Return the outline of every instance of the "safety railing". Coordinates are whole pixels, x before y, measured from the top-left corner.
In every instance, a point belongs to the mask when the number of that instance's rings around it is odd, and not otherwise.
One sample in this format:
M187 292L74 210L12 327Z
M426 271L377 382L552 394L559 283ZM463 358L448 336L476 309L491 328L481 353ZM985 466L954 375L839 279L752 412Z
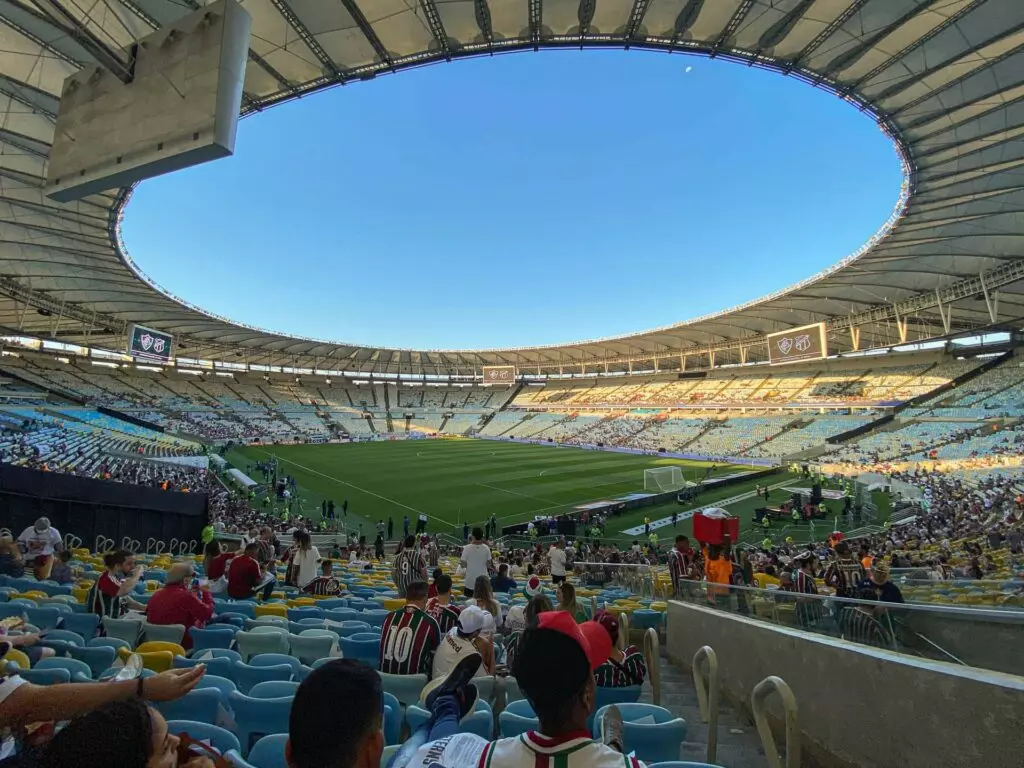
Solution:
M660 665L661 658L660 651L660 639L657 631L653 628L648 628L644 635L643 653L647 664L649 677L652 689L652 703L660 706L661 700Z
M801 768L801 735L799 728L797 703L793 692L781 677L769 676L756 685L751 696L751 704L756 727L770 768ZM767 715L765 702L772 693L778 693L783 705L785 720L785 763L779 754Z
M1013 674L1024 674L1024 659L1017 650L1024 644L1024 611L947 605L904 603L854 599L776 589L760 589L730 585L683 581L675 598L683 602L708 607L776 625L930 659L963 664Z
M708 731L706 753L706 762L713 764L717 756L718 724L718 706L719 684L717 655L711 647L706 645L697 650L693 658L692 665L692 672L698 699L699 709L702 721L708 725ZM705 684L705 665L707 670Z

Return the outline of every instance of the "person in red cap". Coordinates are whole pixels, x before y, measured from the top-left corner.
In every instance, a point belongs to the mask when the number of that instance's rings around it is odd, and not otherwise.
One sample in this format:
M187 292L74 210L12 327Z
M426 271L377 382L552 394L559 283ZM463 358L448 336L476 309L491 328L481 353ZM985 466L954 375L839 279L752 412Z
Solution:
M540 729L517 736L488 742L470 733L450 734L438 739L431 730L432 741L415 745L419 748L411 758L404 746L391 764L391 768L415 768L481 766L492 768L644 768L640 761L622 754L622 719L617 707L609 706L602 720L602 739L592 739L586 724L597 700L594 673L608 658L612 645L607 630L595 621L577 625L573 617L564 612L552 611L538 615L535 622L523 632L521 650L513 667L519 686L538 717ZM464 680L459 679L460 667L453 671L439 690L449 692L459 700L463 700L462 688L471 688L468 666ZM435 712L432 719L439 720L439 713ZM430 700L426 705L433 711Z
M619 623L614 614L606 611L599 611L593 620L605 629L612 641L612 646L607 660L595 670L595 680L599 687L625 687L642 685L647 673L647 667L642 652L635 646L627 646L624 650L620 650L615 646L619 633Z

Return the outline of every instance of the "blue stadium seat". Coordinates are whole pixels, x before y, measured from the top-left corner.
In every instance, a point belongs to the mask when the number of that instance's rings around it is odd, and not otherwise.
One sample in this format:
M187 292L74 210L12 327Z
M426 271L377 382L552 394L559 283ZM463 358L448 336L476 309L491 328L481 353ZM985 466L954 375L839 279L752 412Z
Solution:
M228 730L208 723L199 722L192 720L172 720L167 723L169 733L177 735L181 733L186 733L196 740L210 743L213 747L223 754L231 750L239 751L240 747L238 738Z
M222 699L221 692L215 688L201 688L197 687L179 699L172 701L158 702L153 705L169 720L181 720L185 719L212 724L216 722Z
M623 747L626 752L635 752L638 759L644 762L662 762L678 759L680 744L685 740L687 729L685 720L674 716L668 709L651 704L629 703L616 704L623 718ZM602 719L608 706L598 709L595 715L592 732L599 737ZM654 723L643 723L634 721L653 717Z
M239 692L229 694L229 704L234 714L236 726L236 733L241 744L243 756L247 756L249 747L256 736L289 732L289 717L293 696L265 699L252 698Z

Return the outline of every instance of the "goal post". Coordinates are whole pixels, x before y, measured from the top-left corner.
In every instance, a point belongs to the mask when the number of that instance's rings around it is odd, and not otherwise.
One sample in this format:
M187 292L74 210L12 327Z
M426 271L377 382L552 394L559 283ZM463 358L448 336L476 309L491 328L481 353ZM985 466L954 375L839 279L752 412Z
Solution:
M666 492L678 490L685 485L682 470L679 466L669 466L644 470L644 490L654 492Z

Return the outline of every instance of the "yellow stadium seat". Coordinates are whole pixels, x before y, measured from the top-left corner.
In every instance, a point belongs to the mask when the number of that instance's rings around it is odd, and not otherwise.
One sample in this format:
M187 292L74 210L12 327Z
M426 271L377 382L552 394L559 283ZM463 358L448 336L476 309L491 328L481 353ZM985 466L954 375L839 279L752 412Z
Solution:
M314 606L316 601L313 598L307 597L297 598L286 601L289 607L301 607Z
M187 655L185 650L180 644L163 641L147 641L139 645L134 651L139 653L162 652L167 652L173 655L182 656ZM123 660L130 652L125 649L120 649L120 654Z
M264 616L275 616L283 618L287 618L287 605L279 603L258 605L254 607L254 613L257 618Z
M3 660L17 665L20 669L29 669L31 665L28 656L23 652L13 648L12 648L3 656Z
M400 609L405 605L405 601L400 598L387 598L380 601L383 609L390 611L394 611Z

